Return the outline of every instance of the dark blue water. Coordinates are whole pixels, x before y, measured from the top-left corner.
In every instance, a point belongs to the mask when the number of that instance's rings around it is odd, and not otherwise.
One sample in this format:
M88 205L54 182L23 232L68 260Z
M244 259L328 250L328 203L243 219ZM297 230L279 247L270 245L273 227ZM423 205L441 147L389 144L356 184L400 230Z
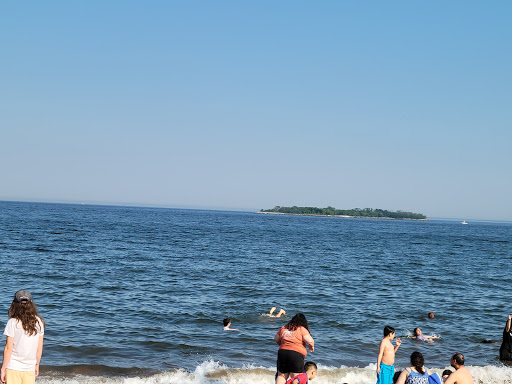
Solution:
M66 368L83 365L116 368L167 370L182 368L191 371L208 360L230 367L274 367L277 349L272 336L296 311L306 314L317 349L310 357L325 367L366 367L375 361L383 326L393 325L404 342L397 355L397 365L405 366L413 349L422 351L428 366L445 367L454 351L463 352L469 364L477 366L499 366L498 355L502 330L512 306L510 292L512 285L512 225L495 223L424 222L264 215L234 212L0 202L0 275L3 281L0 296L0 326L4 327L13 293L22 288L31 290L47 326L42 365ZM437 334L443 338L430 346L409 338L414 327L420 327L425 334ZM274 319L264 315L272 306L285 309L290 317ZM222 319L228 315L239 332L222 332ZM426 318L429 311L437 313L434 321Z

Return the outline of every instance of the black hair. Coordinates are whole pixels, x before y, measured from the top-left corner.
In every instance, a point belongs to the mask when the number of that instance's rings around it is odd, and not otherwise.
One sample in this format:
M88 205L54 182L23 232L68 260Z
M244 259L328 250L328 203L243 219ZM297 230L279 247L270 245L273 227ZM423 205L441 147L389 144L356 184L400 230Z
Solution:
M423 368L424 364L424 360L423 356L420 352L416 351L411 354L410 360L411 364L420 374L424 374L425 372Z
M452 356L452 360L453 360L459 365L464 365L464 356L460 353L456 353Z
M453 373L451 370L447 369L443 371L442 374L443 378L445 376L449 376L452 372Z
M302 326L303 327L307 330L309 331L308 324L305 315L301 313L297 313L284 327L289 330L293 331Z
M414 332L414 336L418 336L419 335L417 331L418 329L419 331L419 328L415 328L413 332Z
M315 370L317 370L317 366L316 363L309 361L305 363L304 368L304 372L308 371L312 366Z
M384 337L385 337L392 333L395 333L395 329L393 327L389 326L385 326L384 329L383 334L384 332Z
M231 322L230 318L225 318L223 321L224 326L229 326L227 325Z
M402 370L395 372L395 373L393 377L393 384L397 383L399 377L402 372Z

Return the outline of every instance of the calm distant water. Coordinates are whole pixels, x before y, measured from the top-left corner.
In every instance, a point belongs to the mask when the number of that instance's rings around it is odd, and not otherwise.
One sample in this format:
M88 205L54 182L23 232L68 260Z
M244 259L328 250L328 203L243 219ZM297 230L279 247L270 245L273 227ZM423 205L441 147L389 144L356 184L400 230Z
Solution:
M0 202L0 275L3 279L0 294L0 327L4 327L13 293L20 288L30 289L47 324L41 381L55 381L77 373L88 382L118 375L142 375L158 382L237 382L235 375L245 371L242 381L262 381L251 376L259 376L271 384L277 349L272 337L297 311L305 314L316 342L316 352L307 356L325 367L314 383L374 383L374 364L384 325L393 325L404 342L397 355L396 366L406 366L411 352L418 349L424 354L427 367L444 368L455 351L465 353L467 364L500 377L486 382L505 383L510 371L497 360L502 330L512 307L512 225L495 223L422 222L260 215L255 213ZM421 327L424 333L440 335L441 339L431 346L410 338L414 327ZM286 319L273 319L265 315L272 305L287 310ZM229 316L240 332L222 332L222 319ZM434 321L425 317L430 310L436 313Z

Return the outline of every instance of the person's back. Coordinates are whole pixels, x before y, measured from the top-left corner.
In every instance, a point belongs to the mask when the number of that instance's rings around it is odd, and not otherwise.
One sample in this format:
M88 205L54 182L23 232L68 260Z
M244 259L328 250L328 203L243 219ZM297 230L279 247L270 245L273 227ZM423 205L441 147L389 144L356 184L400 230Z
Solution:
M447 380L446 379L445 384L474 384L472 376L468 369L464 365L464 357L461 353L457 353L452 356L450 361L452 368L453 366L456 370L455 372L451 373Z
M405 369L401 374L397 381L397 384L429 384L429 374L428 370L424 366L424 360L423 356L420 352L416 351L411 354L410 360L411 366Z
M473 378L471 374L467 368L463 367L461 367L451 374L450 375L446 381L445 384L474 384Z
M31 293L25 290L21 290L16 292L12 303L9 310L9 319L6 325L4 332L6 339L1 370L1 379L2 383L15 384L34 384L35 378L39 373L39 366L42 354L44 330L44 320L38 315L37 306L33 303Z
M406 379L405 384L427 384L428 382L428 378L429 374L427 370L425 370L423 374L418 372L411 368L407 368L409 374Z

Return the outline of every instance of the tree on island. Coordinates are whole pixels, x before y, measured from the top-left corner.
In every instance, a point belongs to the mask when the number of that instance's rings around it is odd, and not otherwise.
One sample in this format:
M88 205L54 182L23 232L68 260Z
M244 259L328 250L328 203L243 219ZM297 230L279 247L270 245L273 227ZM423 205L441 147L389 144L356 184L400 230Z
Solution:
M399 210L395 211L390 211L381 209L365 208L364 209L356 208L349 210L339 210L329 206L325 208L311 207L296 207L298 206L286 207L276 206L272 209L264 210L263 209L259 212L280 213L288 214L309 215L345 216L361 217L382 218L405 219L425 220L426 216L419 213L408 212Z

